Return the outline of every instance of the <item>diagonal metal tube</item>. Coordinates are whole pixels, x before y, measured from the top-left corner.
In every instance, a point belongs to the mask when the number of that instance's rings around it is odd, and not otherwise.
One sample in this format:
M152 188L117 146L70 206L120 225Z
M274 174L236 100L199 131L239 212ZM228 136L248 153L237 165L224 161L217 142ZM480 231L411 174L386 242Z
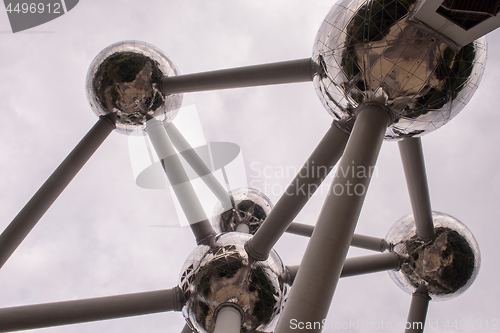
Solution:
M385 239L369 236L358 234L354 234L352 238L350 246L376 251L383 252L389 249L390 245ZM315 226L301 223L293 222L289 226L286 232L306 237L311 237Z
M420 333L424 331L427 312L430 299L431 299L428 294L428 288L424 285L422 285L417 288L415 292L413 293L406 325L405 333Z
M338 168L339 172L335 176L333 182L324 204L302 260L292 289L277 326L276 333L294 332L290 324L295 320L299 322L321 322L326 318L345 260L374 168L382 143L385 131L391 120L390 110L379 104L373 103L366 103L358 107L356 121ZM322 328L315 328L307 332L320 332Z
M425 241L430 240L434 237L434 229L428 184L421 140L420 138L407 138L398 142L406 180L416 227L416 232L419 238Z
M351 258L347 258L344 263L340 278L360 275L390 270L399 270L402 264L406 258L394 252L383 253L370 255Z
M388 252L384 253L350 258L346 258L340 276L341 278L366 274L390 270L399 270L402 264L406 258L394 252ZM287 266L289 274L290 282L292 284L300 267L299 265Z
M312 81L316 70L315 64L310 58L265 64L249 66L198 73L166 77L162 81L162 89L165 94L174 94L190 92L246 87Z
M7 227L0 236L0 267L2 267L12 254L31 231L46 212L85 164L104 141L115 128L116 117L115 113L100 117L96 123L39 189Z
M102 297L68 301L12 307L0 309L0 332L7 332L65 325L134 316L171 311L180 311L183 305L183 300L182 293L178 286L171 289Z
M146 131L159 158L162 162L164 170L185 215L194 234L198 244L210 236L215 235L215 232L204 211L200 201L186 173L171 141L162 123L155 119L147 121L146 127Z
M185 325L182 330L181 333L192 333L194 332L188 324L185 324Z
M227 191L218 180L202 159L191 146L173 123L169 123L165 128L174 146L181 155L201 179L218 199L221 203L225 210L232 208L230 199Z
M265 260L274 245L292 222L314 193L343 154L350 133L342 128L346 126L350 125L350 121L346 123L340 124L334 122L294 179L274 207L269 215L253 237L246 243L245 248L250 257L256 260Z

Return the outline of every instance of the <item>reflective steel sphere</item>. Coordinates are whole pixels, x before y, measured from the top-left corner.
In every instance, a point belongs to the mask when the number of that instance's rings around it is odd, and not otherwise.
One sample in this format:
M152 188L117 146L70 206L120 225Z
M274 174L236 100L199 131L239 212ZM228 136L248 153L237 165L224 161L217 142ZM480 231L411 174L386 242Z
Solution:
M165 95L161 90L162 77L178 75L178 71L175 65L156 47L140 41L123 41L111 45L99 53L90 65L86 80L87 96L94 112L98 115L102 115L114 112L117 114L117 130L123 133L128 133L132 131L138 126L144 125L147 120L155 117L160 120L168 122L172 121L179 109L182 101L182 95Z
M182 311L184 316L190 325L198 332L213 332L215 325L214 314L218 311L220 304L232 303L241 309L244 314L244 319L241 332L272 332L284 303L289 287L284 278L284 267L281 260L273 249L267 261L258 261L250 264L244 246L251 236L247 234L233 232L215 236L211 245L200 245L191 254L185 263L181 275L179 285L185 295L187 301Z
M470 286L477 276L480 265L480 252L476 241L469 229L455 218L439 212L432 212L435 231L435 238L428 242L421 241L416 235L415 222L412 214L404 217L392 226L386 238L393 246L393 251L404 255L408 255L409 259L403 264L400 271L390 271L389 274L396 284L409 293L413 293L419 285L426 284L429 290L429 296L435 300L449 299L460 295Z
M374 101L383 103L391 109L394 115L394 122L386 131L386 139L396 139L421 136L442 126L456 116L468 102L476 90L483 73L486 57L486 46L484 37L463 47L460 51L456 52L440 39L437 33L433 35L422 31L407 19L414 6L415 0L392 1L374 0L342 0L332 8L319 29L313 49L313 58L318 65L319 74L315 76L314 82L318 95L329 113L336 119L344 119L351 115L354 109L363 102Z
M218 233L222 233L236 231L239 225L243 224L248 225L249 233L253 235L264 221L266 219L272 208L272 204L269 198L262 193L254 189L248 188L233 189L229 194L233 208L225 211L221 203L217 203L213 214L212 223Z

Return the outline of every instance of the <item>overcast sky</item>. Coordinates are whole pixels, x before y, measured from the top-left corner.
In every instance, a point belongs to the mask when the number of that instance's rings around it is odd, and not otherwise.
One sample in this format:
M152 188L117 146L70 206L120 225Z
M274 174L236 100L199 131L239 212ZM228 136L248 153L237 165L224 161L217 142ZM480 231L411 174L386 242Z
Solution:
M0 108L3 124L0 134L0 230L4 229L39 187L97 120L88 103L85 92L85 79L89 64L102 49L117 41L135 39L155 45L169 55L181 73L185 73L310 57L316 32L334 1L314 0L233 1L229 0L104 1L86 0L56 20L24 32L12 34L6 12L0 9ZM0 307L75 299L170 288L176 285L183 262L196 245L189 228L151 226L179 224L170 191L141 189L135 184L127 137L113 132L0 271ZM483 328L469 331L488 332L483 326L496 320L500 331L500 289L498 282L500 173L499 169L500 121L497 117L500 31L489 34L489 57L482 83L469 105L449 124L423 138L433 209L455 216L468 226L478 241L482 256L481 271L471 288L455 300L430 303L428 322L438 322L440 327L426 332L462 332L444 327L447 320L482 322ZM232 142L240 145L248 182L262 190L275 202L295 174L276 172L289 167L300 167L329 127L332 120L317 98L312 82L279 86L185 94L183 105L196 108L206 141ZM340 280L328 318L332 322L366 321L399 323L406 320L410 298L393 283L386 272ZM379 157L376 176L372 181L356 232L383 238L393 223L411 211L397 146L395 142L385 142ZM167 313L40 330L44 332L180 332L184 324L181 313ZM276 249L286 265L299 264L308 239L287 234L277 244ZM325 196L318 193L296 219L300 222L314 224ZM351 250L349 256L371 254L361 250ZM351 332L367 332L360 328Z

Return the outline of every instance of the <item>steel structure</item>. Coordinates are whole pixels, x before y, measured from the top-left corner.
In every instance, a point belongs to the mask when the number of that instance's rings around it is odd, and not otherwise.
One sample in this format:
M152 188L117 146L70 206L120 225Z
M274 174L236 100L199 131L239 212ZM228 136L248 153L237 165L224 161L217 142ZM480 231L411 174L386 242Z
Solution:
M211 252L215 247L236 246L232 243L217 245L218 236L201 207L177 152L188 151L183 156L200 177L209 174L207 168L174 127L170 127L169 113L177 110L179 101L176 94L219 89L299 82L315 81L319 92L329 97L323 101L328 110L332 103L344 114L335 114L334 123L303 166L304 171L312 164L329 171L338 163L338 170L371 170L375 165L384 137L401 139L399 146L415 223L414 237L429 247L438 237L431 206L420 136L428 130L415 127L415 121L402 130L400 125L412 117L411 112L423 106L424 110L416 118L430 111L439 112L447 103L452 104L460 91L453 93L453 86L446 102L430 107L436 94L425 101L426 105L417 105L410 99L411 111L404 107L395 113L397 97L378 87L369 87L365 77L364 86L346 84L338 91L356 88L366 95L358 100L354 92L343 100L335 100L328 91L333 86L322 86L322 80L331 80L332 63L325 62L324 54L316 49L313 58L179 76L175 71L162 77L155 94L160 94L172 107L160 114L166 116L161 120L156 119L158 114L139 111L145 117L134 124L123 118L129 117L116 101L109 102L106 98L116 98L116 93L96 87L95 82L90 88L104 93L90 103L102 114L96 124L0 236L0 265L4 264L75 175L115 127L126 133L130 128L143 124L171 185L183 185L174 189L199 246ZM385 270L399 270L414 252L397 253L386 240L354 233L371 178L371 174L337 173L314 228L292 222L312 194L303 195L295 189L303 185L318 187L329 172L311 177L304 177L299 173L253 236L249 237L236 252L226 251L245 264L237 270L247 272L267 261L274 245L285 232L311 237L300 266L287 266L285 272L268 268L285 280L284 284L293 284L285 303L286 287L280 300L286 305L275 308L276 315L263 325L261 316L250 330L284 332L292 332L291 322L314 323L305 331L320 332L323 328L314 324L323 322L327 315L339 278ZM0 309L0 331L11 331L77 323L168 311L178 311L189 302L196 288L196 282L188 281L185 288L181 279L181 285L166 290ZM185 315L192 326L201 331L238 332L254 312L241 304L236 295L236 300L218 302L215 309L208 310L213 319L209 327L194 323L199 318L184 308ZM424 324L433 284L422 276L419 284L415 285L407 321L412 326L405 331L423 331L412 324ZM226 209L236 211L234 200L214 178L202 177ZM97 66L115 55L128 57L137 49L133 41L131 50L127 43L119 44L124 50L105 49L105 56L98 57ZM367 257L346 259L350 245L387 253ZM377 1L346 1L357 10L374 9ZM358 24L355 19L344 21L345 36L350 36L349 24ZM127 86L136 96L130 104L139 105L136 88ZM456 113L434 124L434 130L452 118ZM334 192L336 188L353 189L355 194ZM329 38L330 34L320 30L319 42ZM331 21L339 7L333 9L326 22L332 26ZM353 67L337 60L337 65L348 69ZM145 72L143 64L134 81ZM147 49L147 45L137 43L139 50ZM106 110L106 104L95 106L104 101L113 107ZM250 225L237 231L250 232ZM467 59L471 67L478 60ZM280 264L274 258L269 267ZM100 68L89 75L92 80ZM117 100L129 102L123 95ZM346 70L342 73L348 77L352 74ZM460 63L460 55L452 61ZM463 285L449 293L457 292Z

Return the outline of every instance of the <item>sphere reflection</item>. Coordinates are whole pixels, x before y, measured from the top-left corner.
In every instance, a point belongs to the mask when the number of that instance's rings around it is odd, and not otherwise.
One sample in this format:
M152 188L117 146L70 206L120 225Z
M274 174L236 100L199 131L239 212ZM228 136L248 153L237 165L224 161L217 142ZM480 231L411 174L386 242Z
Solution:
M412 215L405 216L393 225L386 238L393 246L393 251L410 257L403 265L400 271L393 271L389 272L392 279L406 292L413 293L419 285L426 284L429 290L429 296L435 300L449 299L461 294L471 285L478 273L480 265L480 254L478 246L471 232L461 222L450 216L442 213L432 212L435 231L435 236L433 240L426 242L419 239L416 234L415 222Z
M364 102L372 101L381 102L389 107L394 114L395 122L386 130L386 139L396 139L421 136L442 126L456 116L468 102L476 90L483 73L486 56L486 47L484 38L478 40L465 46L457 53L435 35L424 32L408 21L408 17L415 4L415 0L395 1L369 0L344 0L332 8L319 29L313 49L313 58L319 66L321 73L314 78L316 90L324 106L335 119L344 119L352 115L354 109Z
M267 217L272 209L272 204L269 198L262 193L254 189L248 188L241 188L229 192L233 208L225 211L221 203L216 204L212 221L217 232L222 233L236 231L241 224L247 225L250 234L254 234Z
M138 126L144 125L147 120L156 117L160 120L169 122L173 120L182 102L182 95L165 95L161 90L161 82L163 77L168 76L178 75L178 71L174 64L156 47L140 41L125 41L113 44L106 48L98 54L91 64L88 72L86 85L88 98L94 112L98 115L102 115L114 112L117 114L117 130L123 133L128 133L132 131Z
M185 295L187 301L182 311L185 318L197 332L213 332L215 325L214 315L221 304L232 303L240 308L244 314L244 321L242 327L242 332L272 332L275 326L289 288L288 284L284 280L284 267L279 257L273 249L267 261L258 261L250 264L248 256L244 248L244 244L251 236L246 234L233 232L215 236L211 245L200 245L191 254L185 263L181 275L179 285Z

